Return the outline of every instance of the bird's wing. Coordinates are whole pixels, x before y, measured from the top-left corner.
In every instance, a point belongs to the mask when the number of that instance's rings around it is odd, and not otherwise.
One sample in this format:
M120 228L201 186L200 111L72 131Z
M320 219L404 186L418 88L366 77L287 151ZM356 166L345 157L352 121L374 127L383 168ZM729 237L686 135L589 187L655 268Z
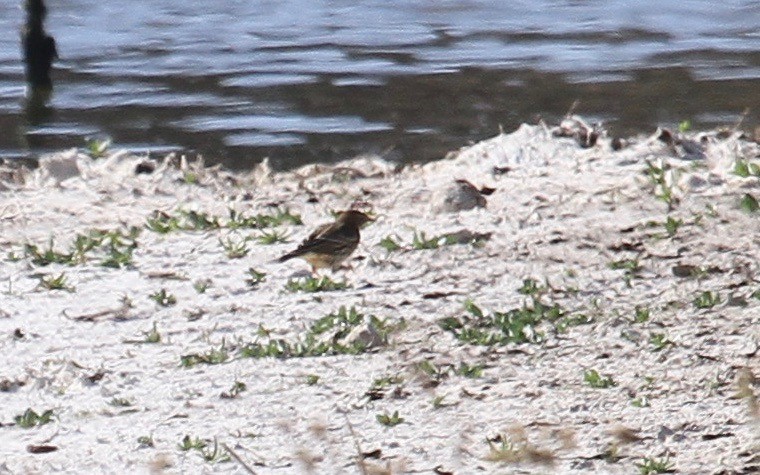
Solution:
M294 250L281 257L280 262L291 258L296 257L313 252L318 252L331 245L331 243L339 242L341 241L335 238L333 230L333 223L328 223L320 226L316 229Z

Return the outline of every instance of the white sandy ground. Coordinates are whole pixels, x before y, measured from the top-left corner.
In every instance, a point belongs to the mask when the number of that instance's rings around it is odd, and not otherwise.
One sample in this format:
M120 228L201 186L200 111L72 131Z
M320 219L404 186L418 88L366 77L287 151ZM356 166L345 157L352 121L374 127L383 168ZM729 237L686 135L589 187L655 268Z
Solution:
M339 167L311 166L289 173L270 173L264 165L245 175L166 162L150 175L132 173L140 159L120 152L96 161L72 150L46 158L38 171L5 171L0 189L0 328L0 473L247 473L238 461L207 463L197 451L177 448L185 434L226 444L257 474L321 473L636 473L643 458L668 459L678 473L750 474L760 471L760 424L754 395L760 390L760 301L751 294L760 289L760 213L748 214L737 205L745 192L760 198L760 178L734 175L735 160L759 161L760 146L735 134L721 138L715 132L689 136L701 144L702 158L651 137L637 137L623 151L613 152L607 139L585 150L569 138L555 138L545 126L526 126L459 151L439 162L399 169L376 158L355 159ZM34 266L22 251L24 242L45 246L52 235L57 249L66 250L77 233L144 225L152 211L198 210L225 218L230 207L247 214L270 213L276 205L302 215L304 226L282 226L291 242L272 246L249 242L250 253L242 259L228 259L218 238L261 234L256 230L155 233L143 228L131 268L101 268L97 258L79 265ZM527 277L551 286L542 299L594 320L560 333L547 326L545 343L478 346L461 343L437 324L442 317L464 317L464 300L471 299L486 311L508 311L530 301L517 291ZM389 337L388 344L364 354L282 359L237 358L238 347L254 340L261 325L280 338L297 339L312 322L344 305L363 312L407 324ZM349 268L333 277L350 282L348 290L312 294L284 290L288 279L305 275L309 266L300 259L277 265L271 260L295 246L314 226L330 220L330 211L348 208L354 201L369 203L379 219L363 230L362 242ZM482 247L465 244L388 253L376 244L393 233L408 247L415 229L432 236L463 229L493 235ZM457 212L440 211L441 194L456 178L496 189L483 208ZM674 166L667 176L679 201L671 212L656 196L645 172L647 161ZM450 373L437 384L418 367L423 360L438 365L485 364L480 379ZM180 367L180 356L223 346L232 358L223 364ZM54 411L53 423L25 430L12 422L28 408ZM513 442L518 461L496 460L486 441L501 435ZM610 261L638 258L643 270L627 287L623 271L609 268ZM75 292L41 289L40 278L63 272ZM589 368L613 377L616 387L593 389L582 377ZM399 376L378 401L365 396L377 378ZM719 292L722 301L711 309L697 309L692 302L703 291ZM668 215L684 222L672 238L647 222L664 222ZM175 306L161 307L148 297L162 287L178 299ZM375 415L397 411L405 421L393 428L379 424ZM253 290L245 281L249 266L267 273L266 280ZM692 278L673 275L677 264L710 269ZM649 338L662 333L674 343L657 352ZM237 381L248 387L234 399L219 397ZM162 338L158 344L139 343L154 324ZM652 310L648 322L634 324L635 306ZM29 453L28 445L55 445L57 452ZM194 282L210 280L205 294L195 291ZM138 437L151 436L154 447L140 447ZM189 172L198 177L194 184L181 179ZM119 398L129 401L127 408L113 404ZM627 442L629 429L639 438Z

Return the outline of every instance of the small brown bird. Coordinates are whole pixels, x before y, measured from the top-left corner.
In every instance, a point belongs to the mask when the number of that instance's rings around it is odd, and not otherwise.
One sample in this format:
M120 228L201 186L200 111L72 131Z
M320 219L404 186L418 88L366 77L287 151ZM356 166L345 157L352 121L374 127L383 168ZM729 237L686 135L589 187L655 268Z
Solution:
M336 271L342 262L354 252L360 242L360 226L374 219L359 211L351 210L340 212L334 223L329 223L319 227L293 251L284 255L277 260L280 262L284 262L295 257L300 257L307 261L312 267L312 272L316 273L317 269L330 267L332 271Z

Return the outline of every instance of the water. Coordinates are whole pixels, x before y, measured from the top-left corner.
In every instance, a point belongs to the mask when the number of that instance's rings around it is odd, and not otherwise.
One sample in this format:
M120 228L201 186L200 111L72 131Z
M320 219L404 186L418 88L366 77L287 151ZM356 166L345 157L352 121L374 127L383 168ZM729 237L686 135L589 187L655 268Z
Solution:
M580 102L577 112L592 120L604 121L614 133L625 135L689 119L696 128L733 124L749 106L743 126L750 129L758 123L760 104L760 2L745 0L708 1L542 0L523 1L449 0L290 0L217 2L181 0L48 0L47 30L56 38L60 58L53 73L56 88L47 108L40 110L26 106L18 31L25 21L20 1L6 0L0 6L0 38L0 156L27 156L66 147L82 146L86 136L110 136L116 145L140 151L190 150L203 154L209 162L222 162L233 168L246 168L268 156L279 169L316 161L330 162L371 151L402 162L425 161L442 157L448 151L540 117L557 121L577 98Z

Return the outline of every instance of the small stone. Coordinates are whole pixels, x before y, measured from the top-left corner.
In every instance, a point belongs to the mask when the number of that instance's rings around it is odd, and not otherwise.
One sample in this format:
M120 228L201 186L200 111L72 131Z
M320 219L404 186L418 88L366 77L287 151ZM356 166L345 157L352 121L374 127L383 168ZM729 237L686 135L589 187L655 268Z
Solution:
M482 193L473 185L469 181L460 179L434 194L432 202L434 208L439 212L456 212L468 210L478 207L485 207L487 202Z
M349 346L358 344L367 349L380 347L385 345L385 341L372 323L366 323L356 327L343 339L343 344Z

